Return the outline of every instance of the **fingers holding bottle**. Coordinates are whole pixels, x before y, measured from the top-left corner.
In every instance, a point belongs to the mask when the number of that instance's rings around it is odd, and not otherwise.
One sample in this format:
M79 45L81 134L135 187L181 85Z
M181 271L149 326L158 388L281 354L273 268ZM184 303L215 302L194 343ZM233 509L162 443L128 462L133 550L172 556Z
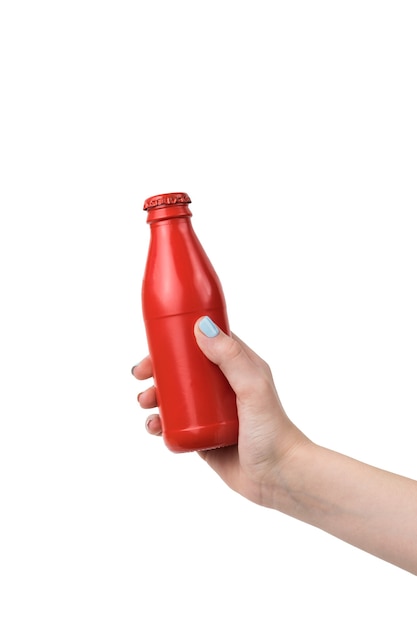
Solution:
M131 370L132 375L138 380L147 380L153 376L153 369L151 360L149 355L137 364L132 367ZM137 397L138 402L142 409L150 409L158 407L157 406L156 388L152 386L147 389L139 393ZM146 429L151 435L162 435L162 425L160 417L158 414L151 414L146 420L145 425Z

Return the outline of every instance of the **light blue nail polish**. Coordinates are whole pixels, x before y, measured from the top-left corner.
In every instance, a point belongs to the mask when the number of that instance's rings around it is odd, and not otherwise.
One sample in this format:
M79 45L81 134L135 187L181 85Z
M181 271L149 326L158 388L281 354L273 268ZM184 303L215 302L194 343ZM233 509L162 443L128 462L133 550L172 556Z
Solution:
M211 319L210 317L206 316L199 323L199 328L203 334L210 338L212 338L218 335L219 333L219 329L216 325Z

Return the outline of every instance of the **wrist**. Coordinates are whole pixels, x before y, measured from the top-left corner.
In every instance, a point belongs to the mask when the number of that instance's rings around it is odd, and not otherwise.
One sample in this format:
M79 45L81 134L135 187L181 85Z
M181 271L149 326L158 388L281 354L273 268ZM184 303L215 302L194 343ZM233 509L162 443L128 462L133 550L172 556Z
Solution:
M301 510L303 507L303 493L305 489L306 476L314 463L319 453L320 447L315 444L300 432L298 437L288 448L286 452L281 455L269 477L268 481L268 487L264 492L269 494L264 505L297 518L302 518Z

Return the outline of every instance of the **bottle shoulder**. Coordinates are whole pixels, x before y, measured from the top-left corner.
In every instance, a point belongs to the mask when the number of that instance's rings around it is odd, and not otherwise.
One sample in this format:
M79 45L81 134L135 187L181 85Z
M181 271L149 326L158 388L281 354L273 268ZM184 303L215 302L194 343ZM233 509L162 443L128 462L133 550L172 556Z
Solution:
M217 274L195 233L188 225L167 225L153 229L143 280L142 293L142 300L145 314L149 314L161 316L168 314L175 314L186 311L191 311L224 306L224 298L222 288Z

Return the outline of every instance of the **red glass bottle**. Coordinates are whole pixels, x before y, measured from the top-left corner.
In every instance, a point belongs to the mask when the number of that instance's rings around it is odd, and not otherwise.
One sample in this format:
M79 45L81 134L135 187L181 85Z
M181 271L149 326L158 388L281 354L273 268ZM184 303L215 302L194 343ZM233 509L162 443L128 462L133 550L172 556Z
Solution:
M151 197L145 201L144 208L147 212L147 222L150 226L150 242L142 288L142 308L149 350L153 365L155 385L165 444L173 453L216 448L237 443L238 424L235 394L220 369L203 354L198 347L194 336L193 327L199 317L207 315L226 333L230 333L223 291L218 277L192 227L189 195L183 193L171 193Z

